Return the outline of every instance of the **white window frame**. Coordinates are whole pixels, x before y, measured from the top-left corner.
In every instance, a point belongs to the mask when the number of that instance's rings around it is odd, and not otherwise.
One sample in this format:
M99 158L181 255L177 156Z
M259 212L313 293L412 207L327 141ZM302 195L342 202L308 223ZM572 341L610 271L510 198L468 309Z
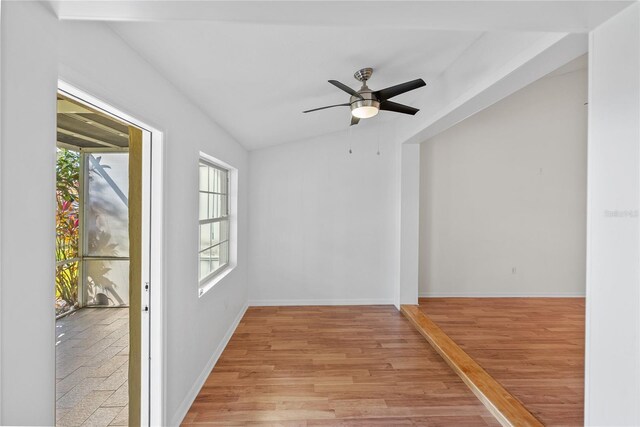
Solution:
M234 214L237 203L235 190L237 177L237 170L229 165L207 154L200 152L198 163L198 194L199 195L201 191L200 184L200 165L203 164L209 167L220 170L225 171L227 175L227 186L226 190L227 200L227 215L225 216L213 219L200 219L200 197L198 195L198 233L197 245L198 279L198 296L201 297L215 285L225 277L235 268L236 260L236 244L237 228L236 219ZM200 277L200 262L201 244L200 225L204 223L213 223L223 221L227 221L228 230L227 241L227 262L214 271L201 278Z

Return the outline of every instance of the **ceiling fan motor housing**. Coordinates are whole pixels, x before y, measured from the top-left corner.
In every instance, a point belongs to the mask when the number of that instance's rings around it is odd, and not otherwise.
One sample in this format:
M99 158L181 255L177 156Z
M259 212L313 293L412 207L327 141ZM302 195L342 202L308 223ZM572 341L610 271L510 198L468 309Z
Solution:
M380 103L372 91L365 85L358 93L361 97L353 96L350 97L350 108L354 116L361 118L367 118L372 117L377 114L377 113L380 108ZM357 112L364 112L365 116Z

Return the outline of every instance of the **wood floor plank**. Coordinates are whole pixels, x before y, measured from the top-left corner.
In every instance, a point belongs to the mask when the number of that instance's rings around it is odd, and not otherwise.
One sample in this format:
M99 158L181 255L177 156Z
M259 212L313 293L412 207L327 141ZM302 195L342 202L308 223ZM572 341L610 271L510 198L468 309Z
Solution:
M182 423L186 426L208 425L279 426L494 426L498 425L487 410L403 316L392 306L347 306L339 307L250 307Z
M583 426L584 396L584 356L585 298L420 298L420 307L434 322L493 377L524 404L533 414L547 426Z

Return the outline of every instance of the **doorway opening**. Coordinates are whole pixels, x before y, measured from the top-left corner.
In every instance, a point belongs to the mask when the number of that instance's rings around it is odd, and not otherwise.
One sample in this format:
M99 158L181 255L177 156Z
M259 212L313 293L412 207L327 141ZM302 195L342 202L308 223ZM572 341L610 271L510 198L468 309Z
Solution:
M131 420L139 419L142 426L161 421L161 342L161 323L154 324L155 335L151 336L151 323L159 319L161 312L159 261L160 238L151 244L152 205L160 202L152 199L152 183L157 182L160 170L152 175L152 167L160 157L152 154L153 131L97 103L87 95L62 84L57 97L56 216L56 425L129 425ZM157 352L156 363L150 363L152 348ZM153 283L155 298L151 299Z

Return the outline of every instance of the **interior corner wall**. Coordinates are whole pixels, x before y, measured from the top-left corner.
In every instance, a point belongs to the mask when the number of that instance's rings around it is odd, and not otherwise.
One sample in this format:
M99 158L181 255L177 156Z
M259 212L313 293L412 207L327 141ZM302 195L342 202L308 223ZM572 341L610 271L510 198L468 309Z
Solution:
M309 140L285 144L250 152L250 207L249 265L250 303L254 305L309 304L333 305L344 304L394 304L398 271L396 233L398 197L396 171L398 154L388 127L377 128L374 123L361 123L357 128ZM375 154L380 143L380 155Z
M2 425L53 425L55 405L55 316L54 307L55 231L54 223L55 201L55 151L57 64L57 19L51 12L35 2L2 2L1 44L1 147L2 153L0 169L1 223L0 262L2 266L0 281L1 352L0 360Z
M583 69L541 79L421 144L419 289L421 296L583 296L585 292L587 119L587 70Z
M640 5L635 3L590 33L589 113L588 232L585 386L585 424L595 426L640 426L640 310L640 230L639 223L640 179Z

